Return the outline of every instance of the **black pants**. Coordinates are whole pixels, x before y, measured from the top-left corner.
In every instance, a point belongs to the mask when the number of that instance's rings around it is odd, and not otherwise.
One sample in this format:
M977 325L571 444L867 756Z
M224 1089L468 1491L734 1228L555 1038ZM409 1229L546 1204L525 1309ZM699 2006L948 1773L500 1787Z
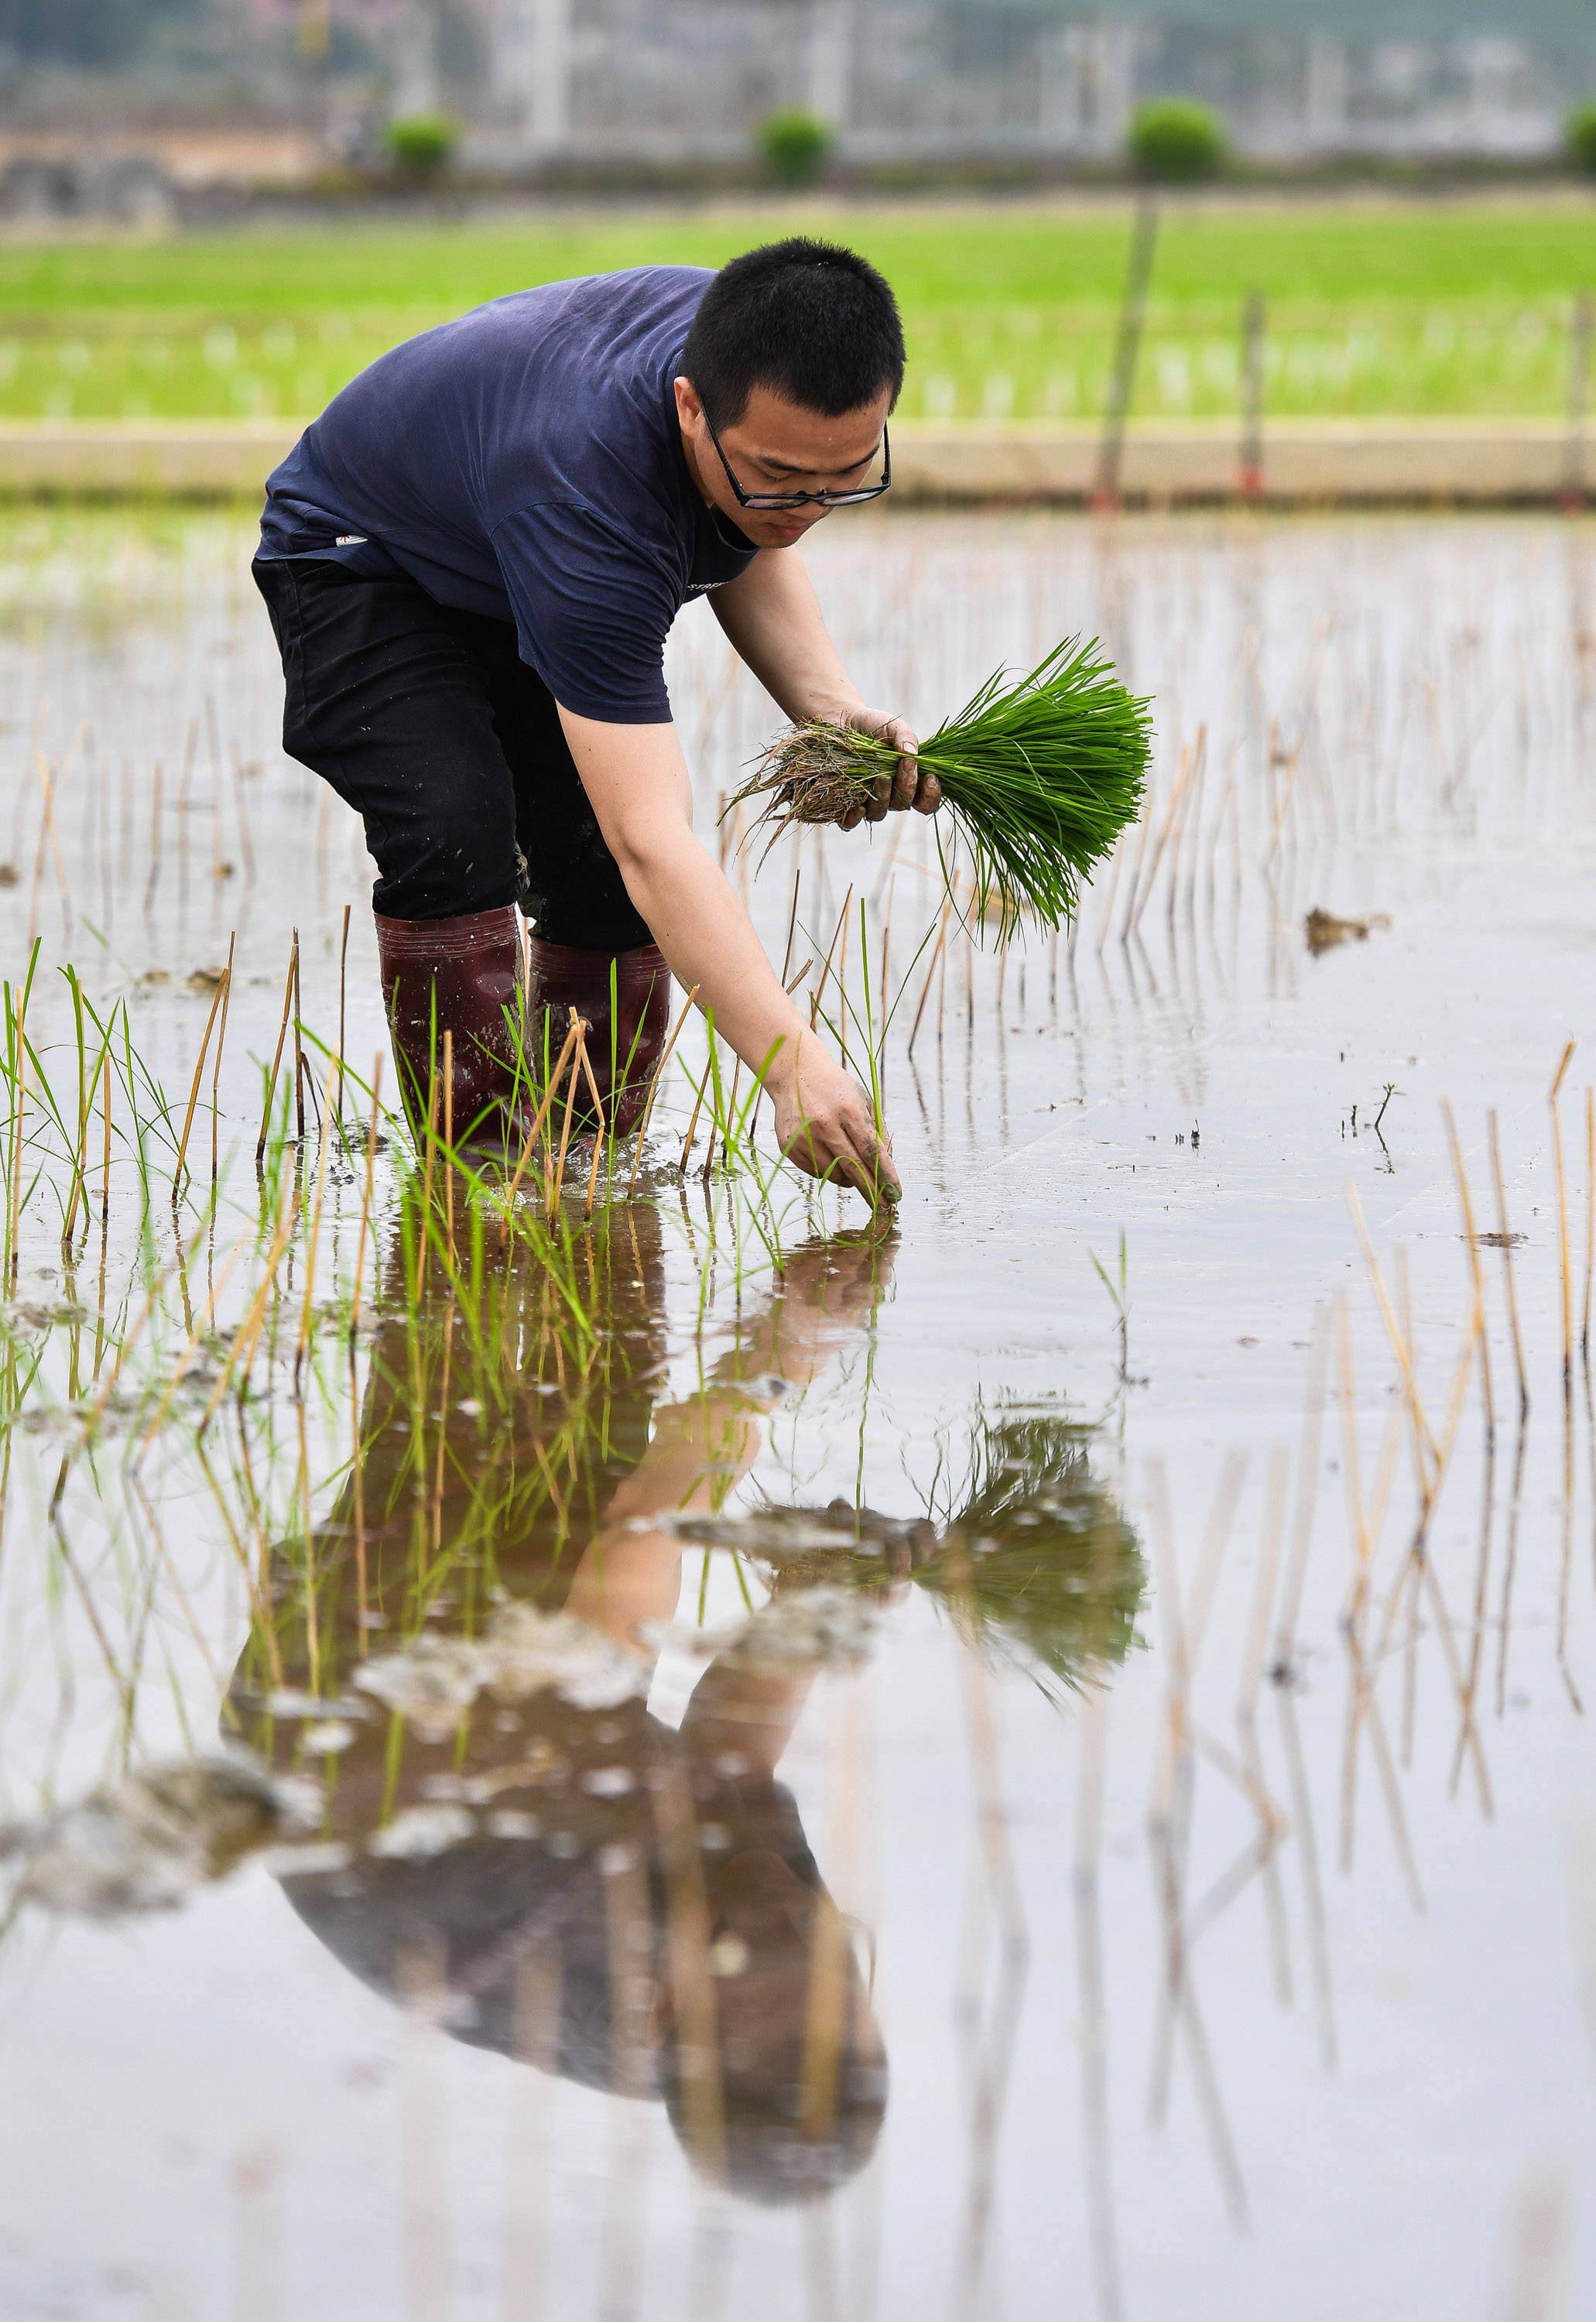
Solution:
M286 674L284 750L322 777L363 818L368 847L379 867L372 904L384 916L415 920L453 917L519 902L547 940L614 954L651 942L650 931L632 903L584 792L549 690L519 657L514 625L440 605L407 577L360 578L325 560L257 560L252 571L271 617Z

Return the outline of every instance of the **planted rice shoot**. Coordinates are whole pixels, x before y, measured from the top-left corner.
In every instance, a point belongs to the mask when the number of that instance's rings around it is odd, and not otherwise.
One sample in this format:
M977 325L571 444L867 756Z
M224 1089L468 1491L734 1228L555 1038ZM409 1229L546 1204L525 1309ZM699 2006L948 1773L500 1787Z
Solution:
M1151 745L1149 702L1130 694L1097 643L1067 638L1024 678L995 672L960 712L918 747L918 764L940 782L953 837L937 840L947 891L958 898L958 858L966 857L976 925L996 919L1001 941L1027 916L1054 929L1075 915L1081 884L1140 810ZM899 754L880 737L819 719L793 726L764 752L751 780L730 800L725 813L757 797L767 800L756 827L770 827L770 844L792 824L837 824L866 809L897 771Z

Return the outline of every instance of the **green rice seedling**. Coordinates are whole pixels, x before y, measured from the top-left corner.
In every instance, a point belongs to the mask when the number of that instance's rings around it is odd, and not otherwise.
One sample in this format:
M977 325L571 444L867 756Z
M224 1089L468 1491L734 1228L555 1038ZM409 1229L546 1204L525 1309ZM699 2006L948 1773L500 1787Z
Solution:
M374 1058L369 1122L365 1142L362 1198L352 1277L352 1290L347 1327L351 1343L358 1330L364 1275L364 1259L375 1183L375 1165L380 1109L380 1087L383 1060L379 1050Z
M5 1287L14 1287L17 1268L21 1219L25 1198L22 1182L26 1072L28 1051L25 1030L27 1009L38 962L40 941L36 937L32 946L26 979L15 994L8 983L5 992L6 1038L6 1075L11 1092L12 1116L7 1175L7 1228L5 1258Z
M1110 1275L1094 1252L1088 1252L1093 1267L1108 1293L1113 1304L1120 1339L1120 1375L1123 1382L1126 1373L1128 1361L1128 1312L1127 1249L1125 1231L1121 1230L1118 1244L1117 1279Z
M114 1009L103 1024L91 1005L74 969L63 970L70 983L74 1008L78 1082L78 1127L74 1150L74 1179L72 1199L63 1233L63 1246L69 1259L72 1254L72 1234L78 1202L83 1202L85 1239L89 1230L91 1205L88 1186L88 1140L96 1089L104 1076L105 1113L105 1199L108 1199L110 1125L110 1078L114 1059ZM84 1026L86 1016L100 1037L92 1065L86 1067L87 1043Z
M7 1155L7 1198L21 1189L21 1199L14 1203L17 1223L33 1192L41 1183L60 1206L60 1249L68 1266L75 1263L74 1227L79 1201L87 1215L87 1144L89 1096L109 1047L109 1031L105 1030L90 1074L83 1019L91 1010L73 970L64 970L73 997L78 1106L75 1121L56 1092L45 1060L53 1051L38 1044L27 1031L25 1009L19 1006L8 1028L7 1055L0 1060L0 1076L6 1082L12 1107ZM14 1271L18 1248L14 1235L11 1253Z
M694 1103L679 1164L679 1174L684 1176L705 1096L710 1080L711 1065L707 1061L695 1090ZM706 1019L712 1056L714 1044L714 1017L712 1009L707 1010Z
M730 1104L721 1074L719 1059L719 1045L712 1033L709 1043L710 1102L711 1111L708 1144L702 1174L707 1184L713 1167L717 1135L722 1137L730 1121Z
M634 1193L656 1098L677 1041L697 999L698 986L695 985L689 993L667 1040L664 1050L649 1085L643 1116L634 1143L633 1166L627 1186L627 1198Z
M862 1044L874 1131L879 1145L889 1141L885 1114L884 1063L886 1039L915 966L936 928L933 921L915 951L895 1000L889 1005L885 987L886 938L883 934L880 1007L872 992L866 904L862 897L859 906L861 977L863 1008L857 1006L849 994L841 966L834 976L840 999L835 1020L820 1005L817 992L814 1010L816 1024L824 1023L846 1060L850 1052L846 1029L851 1021ZM883 1182L878 1188L877 1207L889 1206L894 1197Z
M124 1081L135 1127L135 1137L140 1157L141 1193L144 1208L148 1209L150 1199L150 1167L149 1147L153 1137L169 1147L174 1164L178 1151L178 1137L172 1122L173 1104L149 1070L141 1053L132 1045L130 1015L124 1001L123 1010ZM139 1097L141 1086L151 1106L148 1113L141 1111Z
M864 1007L862 1020L843 992L843 1007L853 1015L863 1036L870 1060L870 1083L878 1138L885 1133L885 1055L887 1039L917 963L938 929L935 919L928 924L912 955L899 983L897 999L890 999L888 974L889 920L883 924L880 974L880 1023L871 997L869 942L863 900L860 905L861 955Z
M295 954L291 953L285 986L282 1017L271 1065L264 1072L263 1104L261 1126L257 1146L258 1163L266 1147L278 1074L294 999Z
M211 1097L211 1177L213 1184L217 1182L220 1166L219 1152L220 1119L219 1096L221 1069L232 994L236 933L236 929L230 935L228 954L221 990L221 1015L212 1071ZM342 989L341 985L341 1017L340 1052L342 1056Z
M262 1124L267 1134L257 1149L255 1172L263 1220L276 1214L283 1173L297 1166L297 1157L294 1151L290 1132L292 1093L287 1078L278 1080L270 1097L270 1109Z
M69 1204L63 1225L61 1239L65 1255L70 1259L78 1200L84 1199L87 1209L85 1168L87 1153L89 1081L86 1067L83 999L80 983L75 969L68 964L61 971L68 983L73 1006L78 1077L78 1129L73 1149L74 1169Z
M995 672L958 714L919 746L918 765L940 782L953 838L937 842L944 883L955 895L958 856L966 856L971 882L966 923L978 929L992 921L1001 942L1026 914L1054 929L1075 914L1081 882L1111 853L1120 831L1139 813L1151 747L1149 701L1127 692L1097 641L1065 640L1023 678ZM897 771L899 754L877 736L818 719L797 724L771 745L725 811L758 797L767 800L756 827L770 826L771 842L792 824L840 823L866 807Z
M717 1065L712 1058L708 1070L711 1087L711 1160L718 1137L721 1177L728 1180L734 1171L745 1172L753 1183L753 1197L745 1204L733 1200L729 1208L737 1257L738 1280L742 1280L741 1227L744 1212L774 1271L782 1265L780 1224L771 1199L771 1189L786 1165L786 1156L779 1152L768 1173L762 1170L752 1137L754 1119L767 1077L782 1044L774 1043L753 1076L751 1092L738 1104L735 1076L729 1096L724 1094ZM703 1174L707 1183L711 1168L707 1159Z
M368 1084L345 1060L342 1066L343 1080L371 1102L373 1124L370 1150L375 1153L375 1123L386 1120L398 1168L396 1231L406 1256L411 1305L419 1311L427 1275L435 1264L447 1294L457 1300L460 1320L473 1338L488 1268L481 1220L489 1209L501 1219L501 1248L523 1246L556 1286L559 1302L579 1337L590 1337L591 1328L584 1309L575 1259L579 1235L563 1212L550 1220L509 1201L492 1166L480 1166L469 1150L449 1144L440 1129L430 1139L431 1171L426 1148L418 1154L410 1143L406 1121L379 1104L377 1072ZM439 1164L456 1170L467 1202L468 1232L465 1255L451 1247L436 1181ZM335 1053L307 1029L306 1041L333 1064Z

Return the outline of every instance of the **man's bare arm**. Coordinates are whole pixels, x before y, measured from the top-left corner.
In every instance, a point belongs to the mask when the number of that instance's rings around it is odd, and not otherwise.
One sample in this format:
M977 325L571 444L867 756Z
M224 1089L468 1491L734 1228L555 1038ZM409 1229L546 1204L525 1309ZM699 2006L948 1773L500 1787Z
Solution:
M698 989L699 1008L713 1012L716 1030L752 1070L765 1068L765 1084L774 1102L778 1138L798 1166L816 1175L834 1175L874 1199L895 1199L900 1188L886 1142L878 1147L871 1108L862 1092L811 1031L783 990L734 891L691 827L691 785L674 726L612 724L587 719L561 708L561 721L588 797L632 900L682 986Z
M862 812L871 821L880 820L888 811L911 808L928 814L939 806L942 793L935 777L918 771L912 757L919 739L904 721L867 706L847 675L829 634L812 582L796 548L763 550L740 577L713 593L710 602L731 644L791 720L817 718L877 733L905 753L893 782L880 783L875 803Z

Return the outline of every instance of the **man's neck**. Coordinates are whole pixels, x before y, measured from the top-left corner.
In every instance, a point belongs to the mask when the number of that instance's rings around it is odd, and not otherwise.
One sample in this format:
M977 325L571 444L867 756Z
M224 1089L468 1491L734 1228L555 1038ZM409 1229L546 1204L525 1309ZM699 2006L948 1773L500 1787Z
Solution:
M679 436L684 459L692 485L701 500L707 506L713 507L714 504L705 484L695 447L678 417L677 422Z

